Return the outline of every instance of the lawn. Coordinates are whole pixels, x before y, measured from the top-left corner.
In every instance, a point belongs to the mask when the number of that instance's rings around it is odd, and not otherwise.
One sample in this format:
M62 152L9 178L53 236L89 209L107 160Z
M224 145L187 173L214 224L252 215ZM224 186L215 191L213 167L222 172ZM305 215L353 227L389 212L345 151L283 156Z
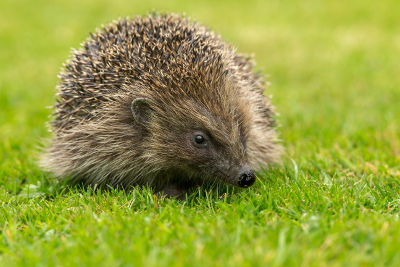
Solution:
M267 266L400 266L400 4L398 0L374 1L357 0L351 1L286 0L260 1L111 1L97 0L85 1L1 0L0 5L0 266L26 265L105 266ZM266 93L274 95L273 102L280 114L278 131L286 151L283 164L261 174L255 185L249 189L219 188L195 192L185 201L163 198L142 187L129 192L115 189L103 192L57 184L51 174L43 172L37 165L41 147L50 136L46 126L51 110L45 107L53 104L58 72L73 47L77 48L87 35L97 27L119 17L143 14L153 10L184 13L209 26L244 53L254 53L258 68L269 77L272 84Z

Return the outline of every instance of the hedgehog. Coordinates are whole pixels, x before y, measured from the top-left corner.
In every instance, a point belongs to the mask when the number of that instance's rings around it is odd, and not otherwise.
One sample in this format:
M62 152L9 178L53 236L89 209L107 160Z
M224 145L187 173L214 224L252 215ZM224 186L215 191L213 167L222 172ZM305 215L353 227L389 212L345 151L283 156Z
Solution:
M239 53L211 30L184 16L173 14L149 14L132 18L123 18L99 29L88 37L79 50L74 50L60 74L54 114L50 125L53 136L51 143L42 156L41 165L59 179L82 183L89 186L104 185L115 187L148 186L169 196L180 196L187 193L189 189L206 184L223 184L246 188L256 181L256 172L278 162L282 149L276 132L275 113L269 97L263 96L267 85L262 74L256 71L253 58Z

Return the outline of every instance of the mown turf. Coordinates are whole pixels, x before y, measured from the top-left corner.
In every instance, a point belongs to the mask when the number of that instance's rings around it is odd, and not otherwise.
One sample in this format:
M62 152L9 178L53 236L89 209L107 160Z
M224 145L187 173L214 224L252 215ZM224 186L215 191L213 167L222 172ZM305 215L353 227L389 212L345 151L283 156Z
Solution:
M293 265L312 266L367 266L400 265L400 32L400 2L396 0L376 1L227 1L98 1L25 1L1 0L0 6L0 265L38 265L171 266ZM272 85L268 93L274 95L273 101L281 115L279 132L286 149L284 164L261 175L254 187L247 190L229 189L199 190L182 202L156 196L143 187L128 193L114 188L104 192L68 187L55 183L50 174L42 172L35 163L38 158L38 148L49 135L45 126L50 110L45 108L54 102L54 88L57 82L56 75L72 48L77 46L97 26L122 16L145 13L150 10L184 12L220 32L225 39L236 45L241 52L254 53L260 69L269 74Z

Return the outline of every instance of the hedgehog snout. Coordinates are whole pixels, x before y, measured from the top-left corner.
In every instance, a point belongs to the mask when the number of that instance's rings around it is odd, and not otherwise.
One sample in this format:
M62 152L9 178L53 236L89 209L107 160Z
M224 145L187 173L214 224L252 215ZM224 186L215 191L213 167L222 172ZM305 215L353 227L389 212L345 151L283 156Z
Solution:
M256 177L254 171L246 168L240 172L238 180L238 186L245 188L249 187L255 183Z

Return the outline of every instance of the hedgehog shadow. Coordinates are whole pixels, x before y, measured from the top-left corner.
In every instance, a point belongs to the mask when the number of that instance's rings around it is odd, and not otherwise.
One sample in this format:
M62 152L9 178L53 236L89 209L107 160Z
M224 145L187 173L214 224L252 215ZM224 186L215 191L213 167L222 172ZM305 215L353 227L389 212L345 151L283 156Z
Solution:
M201 204L205 201L214 201L227 200L245 190L230 185L219 183L205 183L202 185L189 189L187 193L181 196L169 196L162 192L156 190L150 186L132 186L128 187L118 186L113 186L106 184L96 184L94 185L86 184L82 181L77 181L73 182L69 181L59 181L52 185L51 186L51 190L49 190L44 194L48 200L53 199L57 196L65 196L69 194L103 195L105 197L117 197L123 195L129 198L141 200L150 199L153 201L163 201L174 200L181 203L186 202L195 205L195 203Z

